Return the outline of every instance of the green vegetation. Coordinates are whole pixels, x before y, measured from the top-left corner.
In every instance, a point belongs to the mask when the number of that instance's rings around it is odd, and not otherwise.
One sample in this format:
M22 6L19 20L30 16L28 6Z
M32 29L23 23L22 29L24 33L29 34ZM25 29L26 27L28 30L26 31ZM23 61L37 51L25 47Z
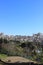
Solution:
M0 58L6 58L8 56L20 56L33 60L43 63L43 46L39 44L41 44L42 43L31 42L25 41L27 42L22 42L14 40L9 40L1 38L0 39Z
M6 58L7 56L8 55L2 54L0 54L0 59Z

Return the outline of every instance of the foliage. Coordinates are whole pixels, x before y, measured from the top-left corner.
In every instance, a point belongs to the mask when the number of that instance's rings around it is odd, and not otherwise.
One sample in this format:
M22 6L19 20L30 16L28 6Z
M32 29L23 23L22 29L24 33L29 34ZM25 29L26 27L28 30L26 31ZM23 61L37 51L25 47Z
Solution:
M22 42L15 40L8 40L4 38L5 39L0 38L0 54L1 52L0 58L5 57L7 57L2 54L5 54L9 56L20 56L28 58L34 60L38 61L39 60L41 62L43 62L43 46L41 46L39 42L38 44L36 43L26 41L28 42ZM36 52L36 50L40 50L41 52L40 53ZM12 44L12 42L13 42L13 43ZM3 46L3 44L4 44L4 45ZM36 44L37 44L37 45L36 46ZM7 48L7 46L8 46L8 47Z
M5 58L8 56L5 54L0 54L0 59Z

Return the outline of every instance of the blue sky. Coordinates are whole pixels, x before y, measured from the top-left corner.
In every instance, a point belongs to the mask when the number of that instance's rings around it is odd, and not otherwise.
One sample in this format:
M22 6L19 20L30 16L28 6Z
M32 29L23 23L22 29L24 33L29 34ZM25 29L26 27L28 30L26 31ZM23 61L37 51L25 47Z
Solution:
M2 32L6 34L10 34L19 35L32 35L34 32L34 34L39 32L43 33L43 0L0 0L0 32Z

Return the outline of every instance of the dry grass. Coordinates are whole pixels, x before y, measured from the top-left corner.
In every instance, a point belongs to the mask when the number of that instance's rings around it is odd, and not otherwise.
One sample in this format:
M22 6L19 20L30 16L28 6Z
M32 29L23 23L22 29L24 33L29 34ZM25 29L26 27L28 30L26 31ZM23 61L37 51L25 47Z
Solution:
M11 56L13 57L6 57L6 59L2 59L2 61L10 63L20 62L18 63L27 62L34 62L25 58L16 56ZM36 63L35 61L34 63Z

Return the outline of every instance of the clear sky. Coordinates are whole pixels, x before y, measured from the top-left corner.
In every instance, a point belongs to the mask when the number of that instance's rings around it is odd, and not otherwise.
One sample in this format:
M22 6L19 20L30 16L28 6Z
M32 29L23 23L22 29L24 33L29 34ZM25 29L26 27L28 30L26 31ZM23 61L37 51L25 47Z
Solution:
M0 0L0 32L2 32L6 34L10 34L19 35L32 35L34 33L38 33L39 32L43 33L43 0Z

